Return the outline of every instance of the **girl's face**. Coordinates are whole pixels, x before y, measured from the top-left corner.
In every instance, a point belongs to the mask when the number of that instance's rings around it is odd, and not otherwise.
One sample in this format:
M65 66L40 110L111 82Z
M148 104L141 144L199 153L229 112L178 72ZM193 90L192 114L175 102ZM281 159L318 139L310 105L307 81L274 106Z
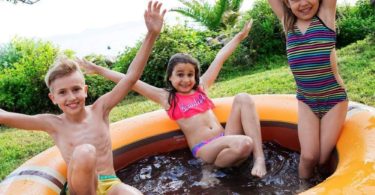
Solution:
M195 74L196 74L194 65L189 63L178 63L178 64L174 66L171 76L168 78L172 85L175 89L177 92L185 94L190 94L196 82L195 79Z
M313 16L317 14L320 4L319 5L319 0L286 0L288 1L284 1L291 10L295 16L299 19L304 20L310 20Z

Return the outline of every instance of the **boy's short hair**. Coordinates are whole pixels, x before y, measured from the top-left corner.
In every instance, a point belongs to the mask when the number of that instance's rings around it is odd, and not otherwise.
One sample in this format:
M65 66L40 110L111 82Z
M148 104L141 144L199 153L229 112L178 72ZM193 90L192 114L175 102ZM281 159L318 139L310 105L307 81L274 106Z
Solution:
M67 76L73 73L78 71L82 76L84 78L82 71L81 71L77 62L73 60L69 59L65 57L59 57L55 62L49 69L45 77L45 82L48 88L52 91L51 87L51 83L55 80L62 77Z

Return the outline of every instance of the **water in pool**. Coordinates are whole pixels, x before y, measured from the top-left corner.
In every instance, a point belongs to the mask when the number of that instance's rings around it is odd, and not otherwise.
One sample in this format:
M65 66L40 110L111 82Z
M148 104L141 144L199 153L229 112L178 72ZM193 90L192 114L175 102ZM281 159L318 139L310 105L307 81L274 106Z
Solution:
M239 167L219 169L204 164L199 160L194 158L189 149L180 150L165 154L150 157L139 161L117 172L117 174L123 182L137 188L145 194L212 194L216 195L225 194L230 194L234 195L241 194L294 194L317 184L324 180L323 176L317 173L308 182L301 182L298 177L298 165L299 153L284 148L273 142L267 142L263 144L266 159L267 175L263 178L258 178L251 175L252 161L252 156Z

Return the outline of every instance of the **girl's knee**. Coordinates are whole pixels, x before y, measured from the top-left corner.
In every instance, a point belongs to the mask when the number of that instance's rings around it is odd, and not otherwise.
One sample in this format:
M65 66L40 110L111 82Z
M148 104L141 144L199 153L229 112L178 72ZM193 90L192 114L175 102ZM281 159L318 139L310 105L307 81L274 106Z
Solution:
M243 137L239 142L236 148L235 149L236 152L240 158L244 158L248 157L251 153L253 149L253 141L250 137L246 136L243 136Z
M331 156L332 155L321 155L319 159L319 165L324 165L328 160L329 162L329 160Z
M300 159L305 163L317 165L315 164L318 164L319 160L319 156L318 154L308 153L301 153Z
M217 157L218 156L212 156L210 152L211 151L203 151L202 149L198 151L196 155L196 157L203 161L205 163L210 164L214 163L214 162Z
M253 107L255 105L254 102L253 98L248 94L246 93L240 93L236 95L234 99L234 103L242 105L247 105Z

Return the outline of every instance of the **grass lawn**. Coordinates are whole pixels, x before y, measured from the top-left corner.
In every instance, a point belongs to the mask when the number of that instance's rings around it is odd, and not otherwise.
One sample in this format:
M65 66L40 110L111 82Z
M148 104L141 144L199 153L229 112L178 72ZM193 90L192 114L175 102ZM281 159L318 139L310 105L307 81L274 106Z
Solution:
M285 56L274 56L261 60L253 67L239 67L233 68L226 65L215 85L210 89L209 94L210 98L232 96L241 92L246 92L252 94L294 94L295 90L294 80L287 65ZM341 75L346 84L347 90L350 100L366 104L375 107L375 35L362 41L357 42L338 51L338 59ZM0 126L0 181L13 170L30 158L49 147L53 145L52 141L46 133L33 131L26 131L8 128ZM161 108L158 105L139 96L129 96L111 112L110 117L111 122L112 122Z

